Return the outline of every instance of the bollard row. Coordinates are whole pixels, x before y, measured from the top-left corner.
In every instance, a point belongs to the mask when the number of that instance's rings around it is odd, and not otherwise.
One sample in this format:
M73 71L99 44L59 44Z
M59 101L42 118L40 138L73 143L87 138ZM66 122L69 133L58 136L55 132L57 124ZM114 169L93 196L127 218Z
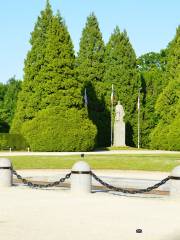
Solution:
M12 167L10 160L5 158L0 158L0 187L8 187L12 186L12 176L13 174L20 180L25 184L30 187L38 188L42 188L53 187L58 185L71 177L71 193L84 194L91 193L92 181L92 177L97 181L108 189L115 191L132 194L149 192L155 189L164 184L171 179L170 191L170 195L176 197L180 197L180 165L173 169L172 174L158 183L145 189L128 190L128 189L113 186L105 182L92 172L89 165L85 161L80 161L74 164L70 173L66 174L64 178L59 179L59 180L52 183L46 184L36 184L29 181L25 179L15 171Z

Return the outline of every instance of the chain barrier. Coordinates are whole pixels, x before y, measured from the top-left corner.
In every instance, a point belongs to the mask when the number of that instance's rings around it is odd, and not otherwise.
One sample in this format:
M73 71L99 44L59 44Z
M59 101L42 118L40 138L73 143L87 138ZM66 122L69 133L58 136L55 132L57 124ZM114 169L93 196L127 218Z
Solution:
M24 178L19 174L12 168L12 172L17 178L19 180L26 185L32 188L47 188L56 186L60 184L61 183L65 182L65 180L70 178L71 174L71 172L65 175L65 177L61 178L57 181L51 183L45 184L37 184L27 180L27 179Z
M149 192L153 190L158 188L160 186L164 184L171 179L173 178L170 176L167 177L158 183L152 186L148 187L145 189L140 189L130 190L123 188L113 186L105 182L101 179L94 173L91 170L91 174L94 179L101 184L107 188L114 191L131 194L137 194Z
M171 179L178 180L180 180L180 177L177 177L169 176L165 178L156 184L152 186L148 187L144 189L139 189L131 190L124 188L114 186L104 181L98 177L95 173L91 171L90 173L93 178L102 185L106 187L108 189L119 192L131 194L137 194L146 193L158 188L162 185L164 184ZM12 168L12 172L17 178L19 180L26 185L33 188L44 188L53 187L58 185L61 183L65 182L65 180L69 179L71 175L71 172L65 175L65 177L61 178L57 181L51 183L45 184L37 184L27 180L27 179L24 178L19 174Z

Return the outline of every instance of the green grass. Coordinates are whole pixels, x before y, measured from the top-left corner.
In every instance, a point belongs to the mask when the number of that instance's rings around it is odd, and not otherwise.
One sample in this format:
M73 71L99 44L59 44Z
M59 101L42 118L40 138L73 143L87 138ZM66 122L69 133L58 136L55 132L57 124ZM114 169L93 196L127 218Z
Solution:
M145 155L141 154L135 155L120 155L114 154L116 155L86 155L84 159L87 163L88 162L92 169L99 169L130 170L134 170L157 171L171 171L175 166L180 165L180 154L174 154L170 155L170 154ZM13 165L15 169L71 169L72 165L76 162L83 159L78 156L16 156L12 157L7 157L12 160Z

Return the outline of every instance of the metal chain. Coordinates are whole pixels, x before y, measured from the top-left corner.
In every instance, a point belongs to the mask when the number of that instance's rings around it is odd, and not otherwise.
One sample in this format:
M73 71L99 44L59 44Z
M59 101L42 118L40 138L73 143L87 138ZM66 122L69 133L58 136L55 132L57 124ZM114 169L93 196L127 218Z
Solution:
M171 179L171 176L169 176L158 183L150 187L145 188L147 189L142 189L130 190L123 188L113 186L105 182L96 175L95 173L91 172L92 177L101 184L107 188L111 190L117 191L119 192L133 194L144 193L152 191L153 189L157 189L160 186L164 184Z
M105 182L101 179L94 173L91 171L90 173L95 180L107 188L111 190L112 190L124 193L133 194L144 193L149 192L159 187L164 184L171 179L177 179L177 178L170 176L167 177L156 184L145 189L128 190L128 189L117 187L109 184ZM65 175L65 177L59 179L59 180L52 183L46 184L36 184L31 182L24 178L20 175L12 168L12 173L23 183L28 186L34 188L44 188L53 187L58 185L61 183L65 182L65 180L70 178L71 174L71 172ZM180 179L179 176L178 179Z
M71 173L66 174L65 177L59 179L59 180L52 183L46 184L38 184L32 183L32 182L27 180L20 175L13 169L12 168L12 172L17 178L18 179L23 183L28 186L32 188L44 188L53 187L59 185L61 183L65 182L65 180L70 178L71 174Z

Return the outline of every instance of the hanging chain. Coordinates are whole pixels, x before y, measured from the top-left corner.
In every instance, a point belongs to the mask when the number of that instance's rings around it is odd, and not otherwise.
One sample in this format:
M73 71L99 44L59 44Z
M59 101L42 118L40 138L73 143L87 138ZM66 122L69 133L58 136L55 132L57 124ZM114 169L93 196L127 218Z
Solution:
M159 187L164 184L171 179L178 180L180 180L180 177L177 177L169 176L165 178L156 184L152 186L148 187L144 189L140 189L130 190L125 188L117 187L105 182L101 179L93 172L91 171L90 173L93 178L102 185L106 187L108 189L119 192L131 194L137 194L149 192ZM65 175L65 177L61 178L57 181L51 183L45 184L37 184L30 181L24 178L19 174L12 168L12 172L21 182L30 187L35 188L44 188L53 187L58 185L71 177L71 172Z
M158 183L150 187L145 188L147 189L142 189L130 190L123 188L113 186L105 182L96 175L95 173L91 172L92 177L101 184L107 188L111 190L124 193L133 194L144 193L149 192L153 190L158 188L160 186L164 184L171 179L171 176L169 176Z
M34 188L44 188L53 187L59 185L61 183L65 182L65 180L70 178L71 174L71 173L66 174L65 177L61 178L57 181L51 183L45 184L37 184L27 180L27 179L24 178L20 175L12 168L12 172L17 178L18 179L23 183L28 186Z

